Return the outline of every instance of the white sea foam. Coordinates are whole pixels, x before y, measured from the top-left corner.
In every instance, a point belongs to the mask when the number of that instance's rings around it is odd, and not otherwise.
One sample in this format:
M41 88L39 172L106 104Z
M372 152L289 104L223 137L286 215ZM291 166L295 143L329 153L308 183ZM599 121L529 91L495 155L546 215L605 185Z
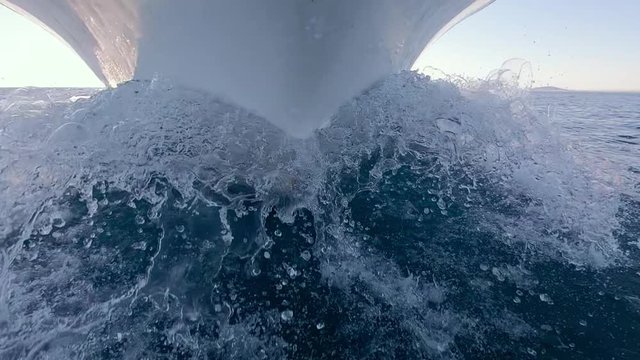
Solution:
M31 104L4 99L0 128L0 240L3 252L0 264L0 324L5 330L0 338L0 354L13 354L32 347L34 358L44 345L57 349L52 339L77 340L77 334L89 334L117 304L133 302L148 282L163 245L165 229L136 250L156 249L146 273L131 286L116 286L111 294L101 294L82 281L81 251L55 252L55 245L82 242L89 248L102 227L92 221L103 205L93 192L106 188L127 192L130 206L142 199L151 205L136 223L140 228L155 222L169 195L150 184L160 176L182 195L177 208L188 208L195 200L246 215L242 197L227 190L230 183L248 184L264 204L260 220L264 222L273 205L279 208L280 218L292 223L296 207L306 207L314 213L318 236L312 255L320 261L323 279L348 294L354 283L365 284L362 292L389 306L426 354L453 354L455 336L474 330L474 318L439 307L455 289L404 273L395 263L372 253L354 233L357 226L350 215L349 204L360 189L377 189L389 174L407 166L423 177L433 178L438 187L415 190L436 201L438 207L426 212L407 199L402 205L403 219L417 221L438 211L444 217L453 206L465 207L476 226L496 235L505 245L522 244L537 256L598 268L609 267L626 260L613 234L618 227L618 188L593 177L573 160L544 122L532 115L521 98L495 95L500 90L475 87L461 90L448 82L434 81L408 71L387 79L342 107L329 124L307 140L295 139L257 116L201 93L176 87L163 81L132 82L86 99ZM342 172L358 169L363 159L378 152L383 154L353 192L339 190L335 182ZM531 287L528 270L507 265L493 266L495 276L524 288ZM281 344L281 338L253 339L249 324L228 325L224 331L251 339L251 344ZM219 219L226 228L226 241L210 243L222 260L237 237L221 210ZM517 323L516 337L530 332L529 327L509 312L495 321L505 328ZM95 263L108 263L118 250L103 249L91 255ZM36 233L58 241L33 250L29 239ZM45 301L43 293L65 284L71 300L49 293L54 303ZM159 308L170 309L169 292L148 297ZM79 193L85 216L62 199ZM225 196L220 200L206 196L199 183ZM184 330L176 330L183 344L191 344ZM220 346L240 346L235 342ZM59 303L69 307L65 313Z

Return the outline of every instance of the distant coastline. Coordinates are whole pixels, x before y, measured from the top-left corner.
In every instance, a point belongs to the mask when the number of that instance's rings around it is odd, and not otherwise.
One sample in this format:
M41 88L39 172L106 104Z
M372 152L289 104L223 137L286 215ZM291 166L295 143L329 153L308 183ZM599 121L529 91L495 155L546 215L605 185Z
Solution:
M640 95L640 91L626 90L578 90L568 89L551 86L544 86L542 87L535 87L530 89L531 92L550 93L584 93L589 94L587 93L602 94L613 94L636 95Z
M531 89L531 91L536 92L568 92L571 90L556 87L552 86L544 86L542 87L536 87Z

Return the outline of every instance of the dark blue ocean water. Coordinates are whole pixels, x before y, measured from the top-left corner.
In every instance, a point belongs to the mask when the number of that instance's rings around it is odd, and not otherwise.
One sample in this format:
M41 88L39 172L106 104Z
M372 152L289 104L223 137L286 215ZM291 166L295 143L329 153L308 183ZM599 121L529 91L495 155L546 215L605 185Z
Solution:
M497 89L463 89L406 72L387 79L343 107L329 125L305 140L291 138L259 117L206 95L160 83L132 83L107 91L33 89L1 90L0 104L0 359L639 359L640 350L640 95L562 92L509 95ZM89 99L71 97L93 93Z

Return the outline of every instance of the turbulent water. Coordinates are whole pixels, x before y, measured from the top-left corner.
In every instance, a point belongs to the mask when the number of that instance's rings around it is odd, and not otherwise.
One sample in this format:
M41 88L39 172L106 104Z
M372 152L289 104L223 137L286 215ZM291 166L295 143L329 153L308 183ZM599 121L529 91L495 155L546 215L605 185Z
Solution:
M640 349L640 96L620 94L546 93L522 94L490 83L462 88L407 72L386 79L341 108L328 125L306 140L296 139L251 113L205 94L172 86L162 81L134 82L107 91L22 89L3 91L0 105L0 359L530 359L639 359Z

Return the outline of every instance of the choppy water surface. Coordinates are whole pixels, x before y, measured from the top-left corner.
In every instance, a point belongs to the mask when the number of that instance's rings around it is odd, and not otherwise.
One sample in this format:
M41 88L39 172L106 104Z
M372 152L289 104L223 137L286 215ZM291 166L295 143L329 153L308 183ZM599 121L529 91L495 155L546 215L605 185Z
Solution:
M636 93L559 92L539 92L532 96L534 106L539 113L548 118L553 125L557 126L565 144L572 148L581 160L587 162L598 162L599 166L591 166L592 169L609 170L612 166L617 169L611 169L610 175L629 178L637 194L640 174L640 94Z
M329 125L305 140L294 139L261 118L209 96L161 82L134 82L101 93L79 90L2 90L0 112L0 357L4 359L480 359L484 358L633 359L640 358L640 200L638 196L640 147L640 96L620 94L538 93L516 98L495 90L464 89L406 72L386 79L342 108Z

